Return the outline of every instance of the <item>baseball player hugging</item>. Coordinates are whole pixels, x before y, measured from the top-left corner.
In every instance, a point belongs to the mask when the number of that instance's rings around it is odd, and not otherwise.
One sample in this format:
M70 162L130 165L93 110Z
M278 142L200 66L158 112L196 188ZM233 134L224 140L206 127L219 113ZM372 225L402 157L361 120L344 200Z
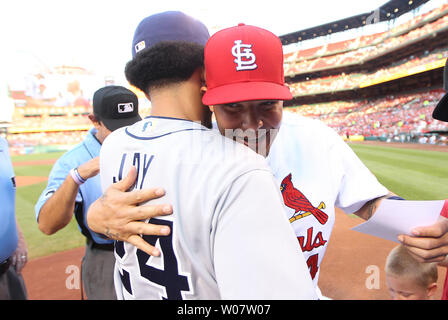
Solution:
M307 262L313 281L317 287L319 268L328 245L335 220L335 206L349 213L353 213L360 209L368 200L387 194L387 189L380 184L374 176L363 164L346 143L331 129L319 121L284 112L281 127L267 158L269 165L273 171L282 194L285 206L285 212L294 230Z

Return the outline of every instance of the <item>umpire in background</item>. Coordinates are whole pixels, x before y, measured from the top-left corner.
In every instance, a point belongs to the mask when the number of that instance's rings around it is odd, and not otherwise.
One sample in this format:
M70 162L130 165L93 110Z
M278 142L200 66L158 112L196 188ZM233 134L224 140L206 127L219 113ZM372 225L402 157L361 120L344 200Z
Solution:
M439 102L433 112L433 118L441 121L448 122L448 58L445 65L443 79L443 83L445 94ZM448 300L448 272L447 272L444 283L442 296L442 300ZM439 264L443 266L448 267L448 258L443 262Z
M27 290L21 272L27 261L27 249L25 240L16 219L15 208L16 189L15 176L9 153L8 141L0 136L0 201L2 205L0 211L0 300L27 300Z
M93 97L93 113L88 116L94 126L88 133L83 142L74 147L57 160L50 173L47 187L44 189L35 206L36 219L40 230L45 234L50 235L65 227L71 220L74 214L81 232L86 238L86 250L82 262L82 282L87 298L97 300L111 300L116 299L113 276L113 272L115 261L113 248L113 241L91 231L86 225L86 214L90 205L102 195L99 173L99 155L101 145L106 137L113 131L121 127L127 126L141 120L138 111L138 98L132 91L120 86L106 86L96 91Z

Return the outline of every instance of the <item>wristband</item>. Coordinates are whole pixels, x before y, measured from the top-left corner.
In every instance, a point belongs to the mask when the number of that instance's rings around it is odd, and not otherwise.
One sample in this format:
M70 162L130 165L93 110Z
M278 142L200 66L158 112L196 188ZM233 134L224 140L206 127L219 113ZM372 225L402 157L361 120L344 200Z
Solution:
M446 218L448 218L448 200L445 200L444 205L440 213L440 215Z
M385 199L392 200L406 200L404 198L397 196L391 196Z
M74 168L70 170L70 174L72 178L77 185L82 185L86 180L81 177L77 169L78 168Z
M86 179L83 179L79 173L77 168L72 169L74 170L74 172L76 175L78 179L81 183L85 183L86 181Z

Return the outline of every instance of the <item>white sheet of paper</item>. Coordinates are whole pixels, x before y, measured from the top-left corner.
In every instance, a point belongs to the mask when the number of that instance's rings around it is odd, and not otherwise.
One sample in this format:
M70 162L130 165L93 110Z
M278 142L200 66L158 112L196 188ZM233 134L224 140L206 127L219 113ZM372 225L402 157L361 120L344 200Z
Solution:
M442 208L444 204L444 200L430 201L415 201L389 200L385 199L381 203L372 218L361 224L352 228L352 230L389 240L399 243L397 236L401 234L405 234L410 235L413 228L423 226L430 226L436 222L440 214Z

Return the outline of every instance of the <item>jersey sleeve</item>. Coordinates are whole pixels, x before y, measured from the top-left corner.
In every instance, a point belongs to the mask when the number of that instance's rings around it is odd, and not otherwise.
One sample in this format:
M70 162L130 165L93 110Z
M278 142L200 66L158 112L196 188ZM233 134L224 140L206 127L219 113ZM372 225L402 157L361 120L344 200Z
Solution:
M221 197L217 207L218 214L213 247L214 262L217 280L222 299L316 299L316 293L305 260L293 231L283 212L283 205L280 194L275 185L274 179L270 171L260 170L253 170L237 178Z
M65 157L63 156L55 163L51 171L48 179L48 183L46 187L42 192L37 202L36 201L35 209L36 221L38 221L40 211L42 207L45 203L58 189L62 184L66 178L72 168L70 164L66 161L64 161ZM82 202L82 199L79 190L76 198L76 202Z
M335 202L335 206L343 210L347 213L353 213L360 209L367 201L388 194L387 188L382 185L368 168L364 164L346 142L334 132L330 154L332 155L332 162L335 167L334 173L339 176L332 181L338 181L339 185L333 186L338 188L337 197Z

